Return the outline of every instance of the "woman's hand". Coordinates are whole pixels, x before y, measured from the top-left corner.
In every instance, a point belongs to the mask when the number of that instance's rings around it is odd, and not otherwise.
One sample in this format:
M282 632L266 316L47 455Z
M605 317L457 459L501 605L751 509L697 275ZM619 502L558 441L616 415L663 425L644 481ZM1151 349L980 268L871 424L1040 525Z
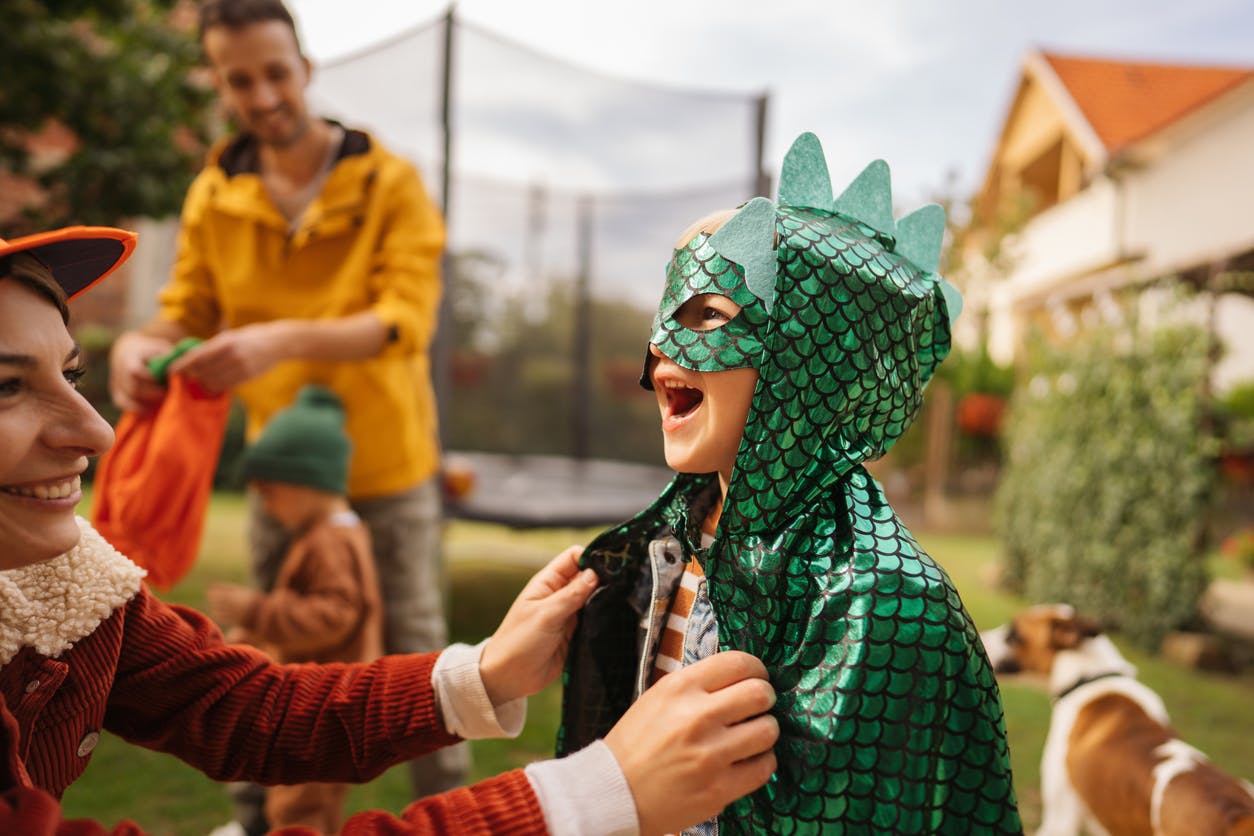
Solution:
M583 547L571 546L553 559L527 583L484 648L480 662L480 675L489 698L495 707L538 692L551 682L561 673L570 639L575 627L577 614L597 586L597 577L591 569L579 570L578 561Z
M765 784L776 769L775 745L780 732L777 720L767 712L775 705L776 695L767 678L767 670L757 658L739 651L724 651L666 675L645 691L604 738L617 760L635 799L642 835L675 832L719 813L726 805Z

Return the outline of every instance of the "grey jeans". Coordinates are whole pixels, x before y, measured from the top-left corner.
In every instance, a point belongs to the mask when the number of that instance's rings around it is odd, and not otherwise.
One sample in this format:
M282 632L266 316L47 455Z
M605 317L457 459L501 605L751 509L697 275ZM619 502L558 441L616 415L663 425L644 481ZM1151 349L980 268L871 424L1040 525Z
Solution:
M438 477L434 477L401 494L349 502L369 528L383 602L385 626L385 648L388 653L422 653L442 650L447 644L447 628L444 611L446 581L442 553L442 512ZM262 511L257 495L249 493L249 540L254 584L264 590L272 589L289 542L289 535L277 522ZM465 742L412 761L409 766L416 798L446 791L465 784L471 756Z

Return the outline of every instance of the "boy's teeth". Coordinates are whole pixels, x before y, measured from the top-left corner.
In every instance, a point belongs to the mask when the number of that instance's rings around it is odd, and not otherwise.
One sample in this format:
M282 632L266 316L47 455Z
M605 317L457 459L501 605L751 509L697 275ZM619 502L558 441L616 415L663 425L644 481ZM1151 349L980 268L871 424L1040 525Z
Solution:
M20 496L24 496L44 500L66 498L81 488L81 478L76 476L71 480L57 484L28 487L18 487L2 488L4 492Z

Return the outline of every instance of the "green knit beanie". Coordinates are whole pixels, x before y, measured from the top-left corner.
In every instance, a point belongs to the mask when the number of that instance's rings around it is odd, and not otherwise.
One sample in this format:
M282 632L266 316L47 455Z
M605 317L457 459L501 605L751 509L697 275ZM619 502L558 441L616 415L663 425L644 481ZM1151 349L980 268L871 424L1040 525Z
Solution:
M273 416L256 441L244 451L241 460L241 474L246 481L259 480L301 485L336 494L345 494L351 444L344 430L345 415L342 403L333 391L321 386L307 385L300 390L294 403Z

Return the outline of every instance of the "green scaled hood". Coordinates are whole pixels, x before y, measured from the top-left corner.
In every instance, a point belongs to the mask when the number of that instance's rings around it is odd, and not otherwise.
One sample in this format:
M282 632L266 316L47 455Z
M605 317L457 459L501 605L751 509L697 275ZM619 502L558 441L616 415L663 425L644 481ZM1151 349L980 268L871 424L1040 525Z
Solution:
M884 248L876 231L859 221L827 210L783 205L777 210L778 272L774 304L757 367L760 375L726 504L734 526L755 530L776 528L804 498L832 487L856 466L882 456L910 425L921 407L924 385L950 348L948 312L936 273L924 273L908 260Z
M716 482L713 474L680 474L647 510L589 543L582 561L596 570L603 583L582 614L568 657L559 754L575 750L605 734L631 703L640 678L643 627L655 605L648 594L650 542L671 536L703 566L721 648L747 651L763 661L778 695L778 770L765 787L734 803L719 818L719 833L1020 833L999 693L976 629L951 581L902 524L862 464L883 455L917 417L926 383L950 348L950 317L958 314L959 295L935 272L944 228L943 211L931 206L894 221L887 165L876 161L835 199L816 137L805 133L785 157L778 203L757 197L709 237L700 236L675 254L652 342L678 364L707 371L752 364L760 374L714 542L702 549L698 529ZM712 283L743 306L730 341L706 344L667 320L684 294L713 291Z

